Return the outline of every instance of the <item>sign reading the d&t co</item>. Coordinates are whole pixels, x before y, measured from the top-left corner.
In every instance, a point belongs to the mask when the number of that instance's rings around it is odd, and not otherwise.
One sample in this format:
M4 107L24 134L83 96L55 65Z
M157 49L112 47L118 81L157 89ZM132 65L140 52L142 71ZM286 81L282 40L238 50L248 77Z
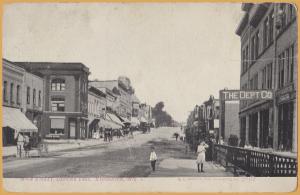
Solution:
M245 100L253 100L257 99L262 100L272 100L274 95L273 91L271 90L221 90L220 93L220 99L224 101L228 101Z

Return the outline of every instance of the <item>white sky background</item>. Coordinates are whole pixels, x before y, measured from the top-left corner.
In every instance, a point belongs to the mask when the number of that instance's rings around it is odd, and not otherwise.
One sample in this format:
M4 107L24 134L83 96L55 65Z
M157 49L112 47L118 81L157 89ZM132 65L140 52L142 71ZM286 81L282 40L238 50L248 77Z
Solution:
M165 110L171 114L175 120L186 121L188 114L196 104L200 105L204 101L208 99L210 94L218 98L219 90L224 88L235 89L239 88L240 60L240 39L235 33L236 28L242 16L241 4L172 3L150 4L135 3L119 4L115 3L65 4L19 4L9 4L4 7L3 36L3 57L13 61L40 61L63 62L81 62L88 66L91 72L90 79L96 78L100 80L115 79L121 74L129 77L139 99L153 106L159 101L163 101L165 105Z

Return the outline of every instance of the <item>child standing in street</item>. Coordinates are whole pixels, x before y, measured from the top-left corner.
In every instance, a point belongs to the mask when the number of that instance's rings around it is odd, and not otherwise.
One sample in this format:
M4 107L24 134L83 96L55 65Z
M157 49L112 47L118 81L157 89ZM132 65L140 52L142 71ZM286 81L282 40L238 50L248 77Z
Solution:
M153 147L151 147L150 160L151 165L153 173L155 170L155 165L157 160L157 156L155 152L155 148Z

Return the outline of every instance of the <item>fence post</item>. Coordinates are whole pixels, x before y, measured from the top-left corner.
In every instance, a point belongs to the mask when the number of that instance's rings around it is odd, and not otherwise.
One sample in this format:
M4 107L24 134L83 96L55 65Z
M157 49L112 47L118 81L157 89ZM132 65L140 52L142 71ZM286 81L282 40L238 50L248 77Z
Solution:
M274 157L271 153L270 155L269 162L269 176L273 176L274 174Z

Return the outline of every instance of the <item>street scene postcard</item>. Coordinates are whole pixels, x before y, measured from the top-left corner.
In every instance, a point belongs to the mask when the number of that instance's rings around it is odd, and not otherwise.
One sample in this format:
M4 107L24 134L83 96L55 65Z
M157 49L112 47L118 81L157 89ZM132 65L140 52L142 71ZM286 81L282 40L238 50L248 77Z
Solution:
M2 165L3 189L8 192L291 192L297 190L297 142L298 20L298 10L295 4L266 2L256 3L204 3L200 2L162 3L120 3L11 3L3 5L2 32Z

